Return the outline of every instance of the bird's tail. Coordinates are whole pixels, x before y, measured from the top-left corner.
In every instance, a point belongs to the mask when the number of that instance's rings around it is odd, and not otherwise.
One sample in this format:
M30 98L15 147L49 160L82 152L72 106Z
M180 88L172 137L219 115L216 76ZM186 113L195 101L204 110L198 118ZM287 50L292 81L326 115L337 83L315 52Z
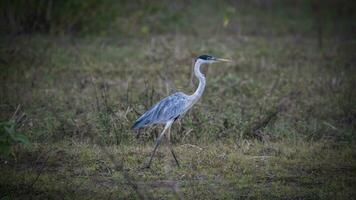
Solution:
M147 122L146 118L142 117L137 120L136 121L131 128L134 130L137 130L148 124L148 120Z
M134 130L135 136L137 138L139 137L141 132L140 129L141 128L148 124L148 122L149 121L145 120L145 118L139 118L133 125L131 128Z
M132 126L131 129L136 130L137 130L142 127L142 126L140 122L143 122L141 120L137 120Z

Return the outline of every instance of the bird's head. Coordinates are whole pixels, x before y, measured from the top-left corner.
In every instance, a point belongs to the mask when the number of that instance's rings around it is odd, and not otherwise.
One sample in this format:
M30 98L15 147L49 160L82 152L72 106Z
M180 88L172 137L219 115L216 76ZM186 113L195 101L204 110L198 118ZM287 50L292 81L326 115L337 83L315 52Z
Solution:
M231 62L231 61L227 59L217 58L213 56L207 55L202 55L196 58L196 62L198 62L198 61L202 63L213 63L221 61L224 62Z

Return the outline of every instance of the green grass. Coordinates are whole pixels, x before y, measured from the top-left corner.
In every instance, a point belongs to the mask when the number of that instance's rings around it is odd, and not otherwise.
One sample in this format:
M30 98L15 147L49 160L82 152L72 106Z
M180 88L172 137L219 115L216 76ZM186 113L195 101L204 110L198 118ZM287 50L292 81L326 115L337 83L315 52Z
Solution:
M103 32L92 30L88 33L84 30L74 36L70 34L24 34L14 37L6 33L0 40L1 66L0 121L7 121L12 117L17 105L21 105L15 119L19 119L17 129L29 137L32 146L13 145L10 156L0 155L0 199L135 199L139 197L127 181L132 180L145 196L157 199L177 198L181 195L187 199L351 199L355 194L356 179L355 144L356 118L355 61L353 57L355 42L346 30L353 25L346 16L337 16L337 9L345 10L348 4L336 4L329 12L321 7L325 22L322 48L318 46L314 15L308 2L286 3L275 1L270 3L254 2L198 4L194 1L193 5L139 4L125 5L115 20L102 21ZM173 142L182 167L177 168L166 146L162 145L158 151L151 169L142 169L153 149L154 139L162 127L151 128L141 132L137 139L130 128L136 118L155 102L177 90L189 93L194 92L196 80L191 81L191 67L194 56L205 53L232 59L233 63L208 66L202 68L207 77L207 86L203 97L181 121L173 126ZM173 6L161 12L162 7ZM86 28L92 29L96 22Z
M307 142L300 140L271 142L265 143L249 140L240 140L239 142L229 141L211 143L205 146L196 146L185 144L176 145L176 150L182 163L182 168L177 168L171 155L162 151L167 146L162 146L155 159L151 169L143 170L142 169L152 149L150 145L132 146L107 146L107 151L125 164L125 168L128 172L140 185L142 190L155 198L175 195L170 187L155 187L155 183L172 181L177 185L184 196L191 198L251 198L255 199L294 198L312 199L347 198L355 195L352 189L355 185L355 169L353 144L341 145L332 141L322 140L315 142ZM99 146L72 142L61 142L63 143L41 144L36 144L33 149L19 152L16 156L17 161L12 161L4 165L1 170L2 191L8 191L10 196L18 198L58 198L59 192L65 192L62 197L66 199L105 198L123 198L135 197L122 175L115 167L104 151ZM16 191L16 195L12 192Z

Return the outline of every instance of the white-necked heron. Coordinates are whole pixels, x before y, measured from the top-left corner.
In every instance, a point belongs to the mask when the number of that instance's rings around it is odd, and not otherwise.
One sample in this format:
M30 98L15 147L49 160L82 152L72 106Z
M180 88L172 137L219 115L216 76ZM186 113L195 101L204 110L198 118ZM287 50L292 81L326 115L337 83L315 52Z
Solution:
M136 121L132 127L135 131L143 127L155 124L166 124L162 132L156 140L156 144L151 156L147 167L150 167L151 162L164 134L167 132L170 150L175 160L177 165L179 166L178 160L174 152L170 139L170 128L174 121L181 117L185 113L199 100L203 93L206 83L204 74L201 73L200 68L201 64L208 64L220 61L230 61L226 59L216 58L212 56L206 55L202 55L196 58L194 66L194 71L195 75L199 80L199 85L195 92L191 95L188 95L181 92L178 92L164 98L154 105L140 117Z

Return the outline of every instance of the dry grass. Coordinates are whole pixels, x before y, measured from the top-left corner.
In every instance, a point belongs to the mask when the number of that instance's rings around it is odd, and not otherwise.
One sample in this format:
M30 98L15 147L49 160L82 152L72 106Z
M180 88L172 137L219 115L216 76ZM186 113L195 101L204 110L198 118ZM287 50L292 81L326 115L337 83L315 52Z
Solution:
M266 143L249 140L242 140L238 142L219 142L198 146L186 144L175 146L176 150L182 163L181 169L176 167L173 159L164 145L159 151L151 169L142 170L152 150L152 146L114 146L106 147L108 151L103 151L102 147L80 143L73 143L37 144L29 151L22 151L17 154L17 160L9 160L2 168L2 191L16 191L15 198L74 198L78 199L95 198L137 198L122 175L111 161L107 153L111 154L118 160L125 164L125 169L146 195L156 198L169 197L174 197L176 188L183 197L204 199L209 198L255 198L259 199L290 198L316 199L343 198L353 197L354 193L352 189L355 185L355 153L352 148L353 144L341 145L332 141L322 140L315 142L307 142L301 140L270 142ZM63 191L63 196L56 196Z
M216 6L215 15L211 15L211 6L187 8L187 18L183 17L176 32L141 32L131 37L89 35L85 37L40 35L31 34L14 37L7 35L1 38L1 69L0 116L2 121L9 119L19 104L24 115L21 119L19 130L28 136L33 145L27 149L16 144L11 156L0 156L0 198L23 199L137 199L139 191L148 198L163 199L174 198L205 199L349 199L355 196L356 177L355 152L356 108L354 39L328 29L333 23L348 24L344 19L327 20L321 48L312 25L315 19L309 14L308 4L301 2L294 4L273 3L274 7L268 7L262 2L243 3L243 9L238 5L226 3ZM173 124L174 145L183 167L177 168L165 146L160 147L151 169L141 169L153 148L153 140L161 127L152 128L142 132L139 138L135 138L130 128L134 120L156 101L176 90L192 93L195 81L191 82L191 66L193 57L203 53L234 59L234 63L213 65L202 69L207 76L207 87L202 98L180 123ZM192 25L205 24L206 20L196 15L197 11L203 14L210 14L212 25L197 31ZM143 22L139 20L129 32L140 29ZM156 23L157 30L165 30L161 23Z

